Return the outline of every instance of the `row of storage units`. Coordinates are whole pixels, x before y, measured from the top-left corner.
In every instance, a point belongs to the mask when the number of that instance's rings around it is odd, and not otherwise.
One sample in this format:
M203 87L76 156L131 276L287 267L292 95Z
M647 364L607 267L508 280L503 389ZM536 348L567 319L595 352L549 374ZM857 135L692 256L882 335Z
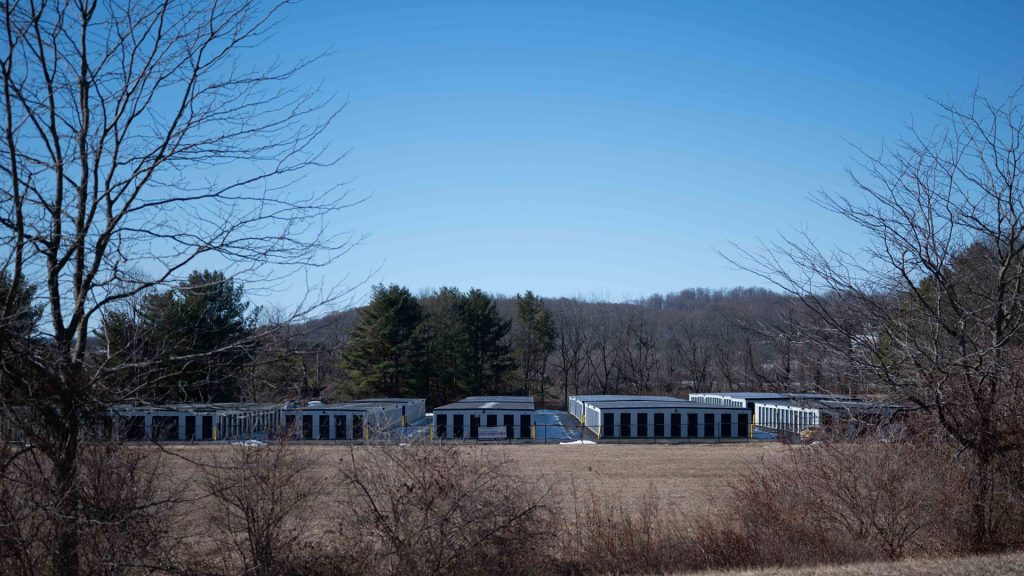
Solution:
M434 439L447 440L531 440L534 436L534 399L529 396L473 396L434 409L431 434Z
M116 406L91 421L93 430L105 436L129 440L199 441L265 437L277 429L279 406L260 404L177 404L173 405L126 405Z
M599 439L640 440L675 439L682 441L745 440L751 435L751 411L741 407L695 402L667 396L629 396L599 395L569 397L569 411Z
M425 417L425 401L420 399L385 398L379 399L359 400L336 404L325 404L318 402L311 402L305 405L288 407L282 410L284 428L292 438L306 440L366 440L375 435L399 434L407 427Z
M718 392L712 393L689 394L689 400L737 405L741 403L753 411L755 426L772 431L798 433L808 430L820 428L832 431L841 426L843 432L858 433L867 426L883 425L892 421L907 410L908 406L860 397L823 393Z
M305 404L186 404L164 405L127 405L115 406L102 416L92 419L91 426L97 433L126 440L203 441L252 439L261 440L274 436L285 436L300 440L364 440L376 433L391 433L425 418L425 400L387 398L358 400L337 404L324 404L316 401Z

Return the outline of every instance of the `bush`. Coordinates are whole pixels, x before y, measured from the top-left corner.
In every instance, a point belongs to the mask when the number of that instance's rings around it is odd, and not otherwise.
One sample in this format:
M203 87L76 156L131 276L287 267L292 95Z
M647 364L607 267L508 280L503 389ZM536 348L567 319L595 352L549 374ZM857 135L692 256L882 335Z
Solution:
M692 519L663 499L653 484L639 499L638 504L627 503L622 498L598 497L591 487L580 489L574 482L571 487L572 514L564 518L561 558L562 572L574 574L599 574L656 573L697 568L702 566L701 557L691 535Z
M309 449L281 442L262 446L241 445L226 447L225 452L216 451L214 461L203 464L201 484L207 495L203 505L203 517L212 531L211 536L219 545L218 554L222 569L229 573L240 571L260 575L315 572L313 566L329 563L313 546L303 546L301 540L304 535L315 500L324 483L316 474Z
M81 569L86 574L121 574L168 569L174 561L174 555L180 542L178 529L181 524L181 495L177 485L166 482L165 465L160 453L103 442L82 445L78 456L80 507L84 521L79 530ZM0 574L51 574L61 572L51 561L55 556L57 517L53 500L59 492L53 484L49 461L37 455L32 447L0 446Z
M874 442L850 443L828 442L790 449L778 460L764 461L750 473L745 481L732 487L732 502L718 513L720 521L705 520L697 538L710 566L720 567L815 564L897 559L909 555L949 554L961 548L963 528L969 514L959 497L965 482L957 467L950 464L953 454L940 444L910 442L889 444Z
M345 499L336 519L337 532L350 549L355 544L369 571L390 575L526 574L545 571L551 549L550 542L555 522L547 485L522 475L500 447L475 447L436 445L374 446L353 450L341 468Z

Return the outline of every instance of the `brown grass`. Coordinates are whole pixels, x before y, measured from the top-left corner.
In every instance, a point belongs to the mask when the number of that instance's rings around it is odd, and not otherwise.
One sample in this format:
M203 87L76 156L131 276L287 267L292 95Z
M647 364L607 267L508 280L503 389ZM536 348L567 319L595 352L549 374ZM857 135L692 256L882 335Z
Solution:
M705 576L928 576L934 575L957 576L1007 576L1024 574L1024 553L952 558L911 559L888 563L871 563L836 566L818 566L803 568L759 568L755 570L724 571L684 573Z
M726 484L737 480L764 455L777 453L788 448L774 443L753 443L749 444L691 445L489 445L488 450L506 451L525 475L554 481L560 497L569 505L571 482L592 489L596 496L638 503L655 486L660 497L670 500L684 512L698 512L714 504L715 500L726 496ZM309 445L302 448L308 448L314 457L314 471L330 477L337 470L341 459L349 457L351 447L342 445ZM206 460L214 453L228 448L221 446L167 446L167 450L190 459ZM178 479L186 482L193 476L192 465L187 460L175 458L171 465ZM357 455L363 448L355 445Z

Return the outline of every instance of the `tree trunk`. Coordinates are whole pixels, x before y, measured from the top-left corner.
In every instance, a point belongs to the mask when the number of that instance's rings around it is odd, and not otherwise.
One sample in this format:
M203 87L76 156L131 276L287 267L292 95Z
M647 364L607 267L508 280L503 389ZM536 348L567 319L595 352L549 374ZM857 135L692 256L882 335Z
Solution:
M80 498L78 477L79 432L80 422L74 415L77 411L71 409L71 415L66 420L59 442L54 446L55 454L53 458L57 499L55 509L57 547L55 560L57 573L63 576L78 576L80 567Z
M994 490L992 471L994 457L986 450L978 451L974 480L975 484L973 498L971 505L972 521L972 542L976 551L992 551L996 546L992 538L993 528L992 510L991 506Z

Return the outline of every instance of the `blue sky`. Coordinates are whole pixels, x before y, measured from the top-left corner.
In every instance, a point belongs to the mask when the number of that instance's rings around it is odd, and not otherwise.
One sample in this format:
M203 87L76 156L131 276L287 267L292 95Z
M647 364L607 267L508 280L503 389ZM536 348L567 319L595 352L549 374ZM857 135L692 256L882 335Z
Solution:
M716 252L803 227L825 245L855 246L863 241L853 229L807 200L819 189L849 190L844 169L854 163L851 143L873 150L901 135L907 122L932 125L936 109L929 99L962 100L975 88L1000 98L1024 81L1024 2L443 2L355 2L307 1L290 10L273 40L261 49L295 58L329 48L332 52L308 77L350 101L335 127L334 141L351 152L336 169L316 175L321 181L352 180L352 194L370 196L365 203L337 215L335 227L369 233L369 239L326 272L328 279L343 277L406 285L415 291L449 285L511 295L529 288L544 296L582 295L622 299L698 286L717 287L761 284L753 275L732 269Z

